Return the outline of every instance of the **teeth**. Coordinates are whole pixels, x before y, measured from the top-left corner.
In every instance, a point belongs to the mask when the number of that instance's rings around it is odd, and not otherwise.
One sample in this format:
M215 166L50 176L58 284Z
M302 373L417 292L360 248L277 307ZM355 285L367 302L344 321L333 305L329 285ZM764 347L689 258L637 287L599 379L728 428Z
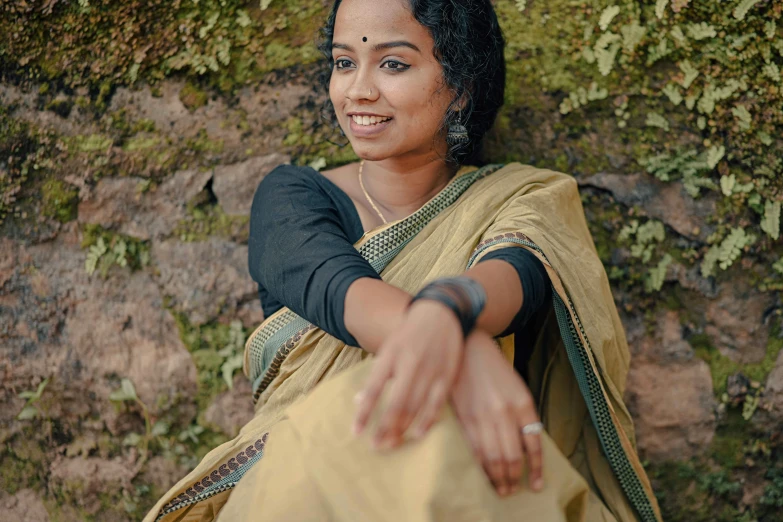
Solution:
M392 118L385 117L367 116L353 115L352 118L355 123L359 125L366 126L373 125L387 121Z

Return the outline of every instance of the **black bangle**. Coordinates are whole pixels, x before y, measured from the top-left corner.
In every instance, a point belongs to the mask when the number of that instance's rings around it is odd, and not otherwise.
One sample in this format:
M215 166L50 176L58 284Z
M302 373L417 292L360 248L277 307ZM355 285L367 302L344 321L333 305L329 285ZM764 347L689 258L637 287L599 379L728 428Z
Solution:
M468 336L475 326L476 322L486 303L486 293L480 283L470 278L462 276L462 277L443 278L433 281L420 290L412 299L410 304L422 299L428 299L437 301L445 305L454 312L461 326L464 337Z

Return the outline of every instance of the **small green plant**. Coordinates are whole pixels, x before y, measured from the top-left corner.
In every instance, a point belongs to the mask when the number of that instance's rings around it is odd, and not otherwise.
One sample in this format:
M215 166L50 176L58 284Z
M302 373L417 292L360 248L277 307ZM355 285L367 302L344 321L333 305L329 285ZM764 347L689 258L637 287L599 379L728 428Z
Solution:
M17 420L30 420L42 416L42 412L35 404L40 400L49 381L48 377L42 381L38 386L35 391L24 391L19 393L18 397L26 400L25 405L17 416Z
M85 227L82 247L88 249L85 261L85 270L90 276L97 271L103 277L107 277L108 273L112 266L118 266L135 270L140 269L148 265L150 260L149 247L147 243L143 241L111 232L96 225L89 225Z
M142 462L146 460L150 442L156 434L153 429L150 416L149 411L146 405L138 396L134 385L130 379L123 378L119 389L112 391L109 395L109 400L120 403L124 403L128 402L137 404L140 408L145 424L145 432L141 435L134 432L127 435L123 441L123 445L131 445L139 448ZM163 427L159 427L156 431L160 432ZM165 434L168 430L167 428L161 433Z

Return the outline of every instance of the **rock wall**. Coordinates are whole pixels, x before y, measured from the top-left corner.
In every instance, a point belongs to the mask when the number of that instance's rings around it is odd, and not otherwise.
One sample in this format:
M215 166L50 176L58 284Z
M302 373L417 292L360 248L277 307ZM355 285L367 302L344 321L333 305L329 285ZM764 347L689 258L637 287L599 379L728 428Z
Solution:
M20 520L138 520L155 498L216 444L234 435L252 414L248 384L240 372L244 338L263 318L246 265L248 211L256 185L271 168L286 161L323 167L353 160L353 153L321 116L324 94L315 80L320 69L313 40L327 7L319 0L245 2L238 0L167 1L35 0L0 6L0 237L0 505ZM636 421L639 449L646 461L667 520L776 520L783 505L783 455L779 444L783 419L783 268L780 229L783 116L780 68L783 64L783 3L776 0L705 2L662 0L642 2L499 0L495 3L507 40L507 103L484 148L487 161L521 161L570 173L579 181L591 230L613 286L633 354L626 398Z

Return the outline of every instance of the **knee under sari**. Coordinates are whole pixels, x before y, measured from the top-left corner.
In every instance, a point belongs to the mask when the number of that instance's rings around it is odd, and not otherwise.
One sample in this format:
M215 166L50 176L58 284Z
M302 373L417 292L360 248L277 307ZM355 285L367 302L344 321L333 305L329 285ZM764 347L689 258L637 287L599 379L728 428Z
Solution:
M346 345L285 308L266 319L250 337L245 348L245 373L252 379L257 413L236 438L214 449L157 503L144 522L285 520L312 521L394 520L419 521L449 520L661 521L659 508L636 452L632 420L622 400L630 355L605 273L588 230L575 180L565 174L516 164L461 169L446 187L414 214L366 233L354 246L388 283L413 293L435 278L458 275L494 249L513 246L530 250L542 261L552 281L552 307L538 330L526 378L545 426L543 437L545 490L536 494L527 489L524 475L519 493L503 498L497 496L470 449L450 408L446 406L438 422L425 437L389 452L371 451L368 436L354 437L349 431L355 408L351 397L360 389L373 361L364 350ZM497 339L506 357L513 358L513 337Z

